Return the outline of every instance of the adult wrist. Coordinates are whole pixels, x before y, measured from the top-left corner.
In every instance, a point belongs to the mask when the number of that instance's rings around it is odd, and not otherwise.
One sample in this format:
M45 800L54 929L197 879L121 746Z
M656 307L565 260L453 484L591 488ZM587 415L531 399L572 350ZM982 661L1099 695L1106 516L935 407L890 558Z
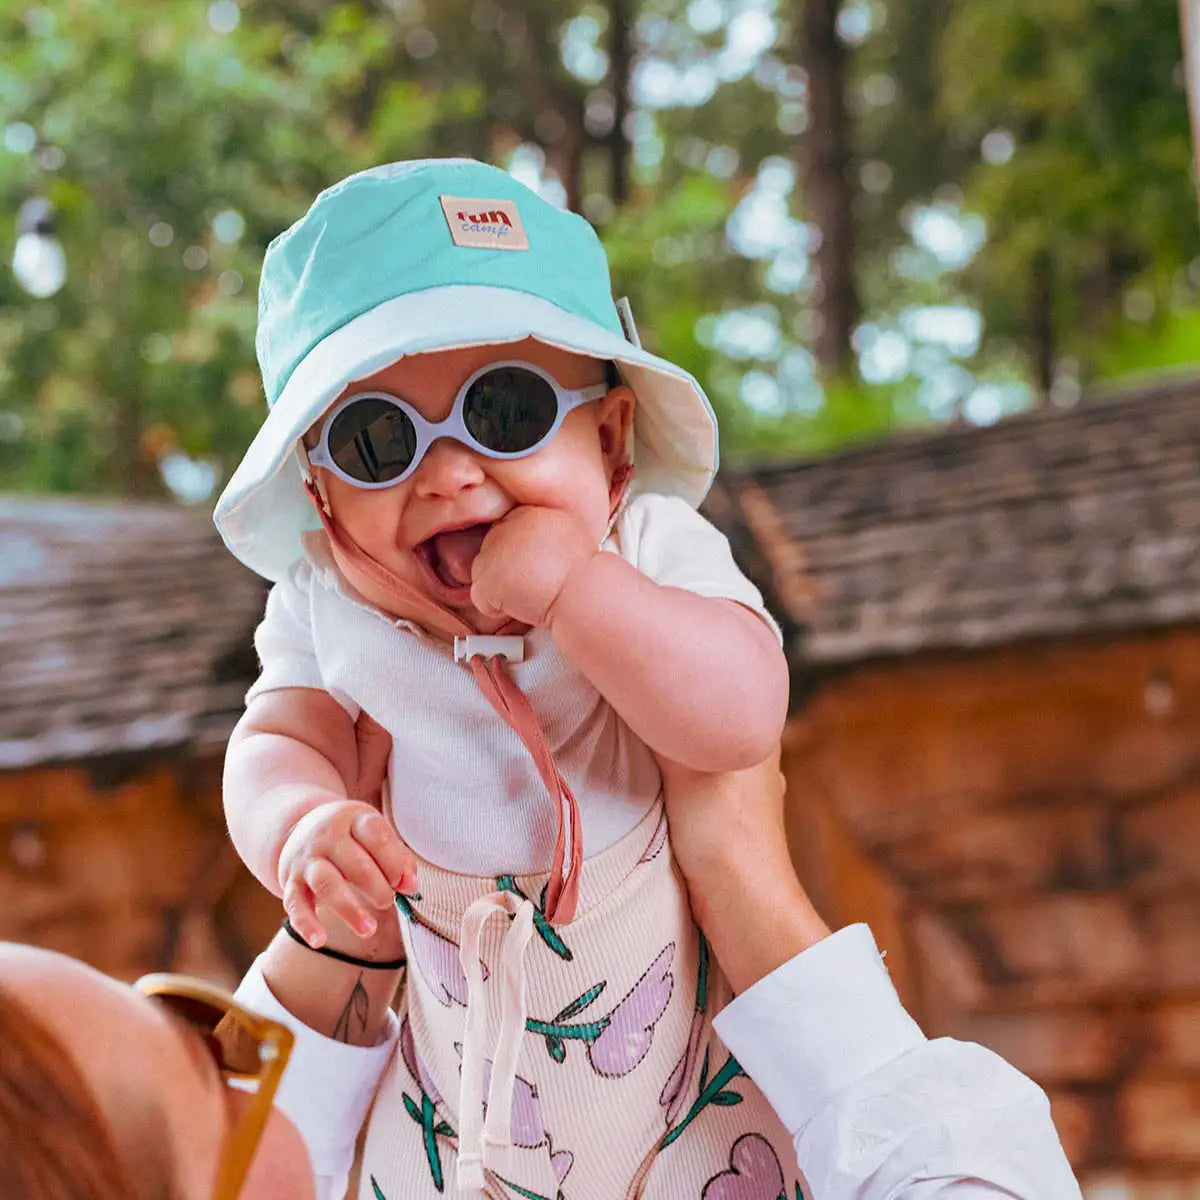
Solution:
M829 935L830 930L810 906L793 902L794 907L757 918L752 914L740 914L736 930L731 930L729 935L709 939L735 994L741 993Z
M398 970L406 964L406 958L401 948L399 953L392 953L390 949L380 949L378 935L370 939L356 939L361 943L351 949L341 949L329 944L312 947L294 928L286 915L282 923L282 928L292 940L314 953L354 966L376 970Z
M714 866L704 871L704 878L712 882L690 892L698 924L708 938L735 993L740 993L830 934L830 930L814 908L801 884L793 876L787 881L783 872L759 871L749 878L739 869L744 863L744 854L724 869ZM772 889L767 883L772 877L781 881Z

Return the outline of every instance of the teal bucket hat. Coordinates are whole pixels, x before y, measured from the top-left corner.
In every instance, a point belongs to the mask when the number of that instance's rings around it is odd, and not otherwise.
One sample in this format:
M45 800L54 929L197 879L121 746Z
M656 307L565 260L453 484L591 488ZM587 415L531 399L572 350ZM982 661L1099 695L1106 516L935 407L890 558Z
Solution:
M282 578L303 553L301 535L320 526L305 489L295 444L347 386L409 355L476 345L507 343L529 337L582 355L614 361L637 396L634 423L634 490L672 494L697 507L707 493L717 466L717 423L703 390L690 374L628 340L613 300L605 253L594 231L583 218L556 208L501 169L467 159L433 159L385 165L355 174L321 193L303 217L268 246L261 277L256 348L270 412L217 503L213 519L228 547L248 567L272 581Z

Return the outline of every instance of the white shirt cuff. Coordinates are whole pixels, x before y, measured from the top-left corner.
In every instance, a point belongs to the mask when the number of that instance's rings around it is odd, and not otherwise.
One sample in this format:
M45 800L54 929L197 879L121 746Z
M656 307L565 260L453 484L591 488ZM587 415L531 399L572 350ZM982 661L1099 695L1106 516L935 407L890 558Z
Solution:
M748 988L713 1019L716 1032L766 1097L788 1130L795 1136L835 1095L925 1041L924 1035L900 1003L867 924L853 924L823 939Z
M336 1175L346 1170L353 1153L355 1142L384 1072L392 1056L399 1033L399 1023L394 1013L388 1011L385 1037L373 1047L353 1046L328 1038L300 1022L274 997L263 975L260 958L255 960L236 991L235 998L247 1008L287 1026L295 1035L296 1041L274 1102L302 1134L317 1177Z

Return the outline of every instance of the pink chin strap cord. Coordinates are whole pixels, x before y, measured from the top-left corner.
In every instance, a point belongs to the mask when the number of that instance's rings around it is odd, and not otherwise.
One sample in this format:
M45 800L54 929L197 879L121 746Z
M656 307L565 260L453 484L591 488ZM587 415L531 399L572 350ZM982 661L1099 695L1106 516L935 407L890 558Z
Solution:
M545 917L553 924L568 924L575 916L583 858L581 825L578 802L558 768L537 715L502 659L476 654L466 661L479 687L495 711L514 730L528 750L557 814L558 831L545 902ZM347 560L402 604L396 615L415 621L448 638L477 634L459 615L435 601L370 556L334 519L314 480L307 476L304 484L330 541ZM615 472L611 487L610 528L619 510L632 476L632 465L624 464ZM513 620L496 631L497 635L523 635L529 628Z

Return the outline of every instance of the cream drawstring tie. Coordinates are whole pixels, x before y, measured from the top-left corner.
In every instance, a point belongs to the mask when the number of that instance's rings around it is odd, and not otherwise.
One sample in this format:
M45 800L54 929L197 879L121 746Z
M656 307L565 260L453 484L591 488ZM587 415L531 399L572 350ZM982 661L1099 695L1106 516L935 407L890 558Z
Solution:
M456 1186L459 1196L476 1196L484 1190L484 1166L494 1169L500 1165L492 1152L512 1149L511 1116L517 1066L527 1016L525 953L534 930L532 902L507 892L496 892L480 898L468 907L461 923L460 961L469 987L461 1071ZM483 929L489 918L498 913L514 918L504 935L497 978L501 991L501 1018L486 1097L486 1113L484 1117L487 1027L487 1014L480 946Z

